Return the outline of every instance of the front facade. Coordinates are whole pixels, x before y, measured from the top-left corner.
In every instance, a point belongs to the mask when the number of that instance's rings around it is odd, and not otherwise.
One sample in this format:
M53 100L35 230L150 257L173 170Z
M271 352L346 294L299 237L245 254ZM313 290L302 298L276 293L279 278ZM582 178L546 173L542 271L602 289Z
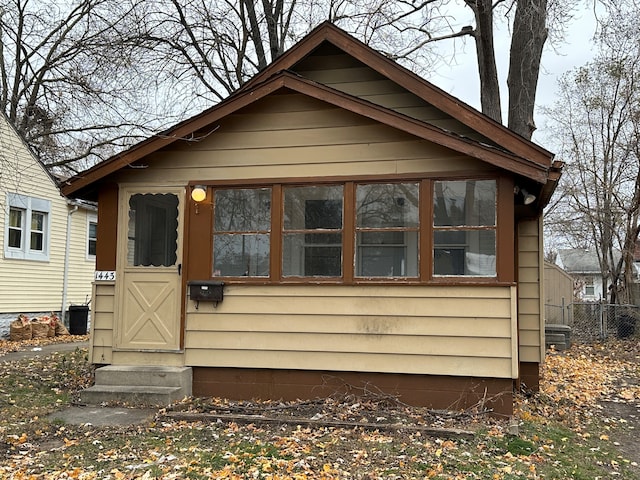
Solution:
M520 138L328 24L324 24L226 101L70 180L63 193L99 202L98 280L94 287L91 359L95 364L192 366L194 394L242 398L311 398L369 384L400 397L405 402L443 408L464 408L484 400L498 412L511 413L513 385L521 380L534 387L544 352L541 213L560 175L550 153ZM525 188L538 199L525 206L520 191Z
M63 312L72 304L85 304L90 300L95 264L97 209L94 205L84 202L68 200L62 197L54 180L32 153L10 124L4 114L0 118L0 199L1 213L0 244L3 252L0 258L0 329L2 334L8 333L8 323L21 313L31 317L44 313Z

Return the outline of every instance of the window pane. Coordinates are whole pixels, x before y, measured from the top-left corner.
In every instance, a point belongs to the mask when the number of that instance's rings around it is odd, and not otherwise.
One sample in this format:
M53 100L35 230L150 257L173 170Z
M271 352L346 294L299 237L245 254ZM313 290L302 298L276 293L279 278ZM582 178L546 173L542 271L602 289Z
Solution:
M305 234L285 234L283 240L283 276L315 276L338 277L342 276L342 235L338 233L310 233Z
M214 232L255 232L260 231L265 232L270 231L271 213L271 189L266 188L258 189L241 189L215 190L214 207L215 213Z
M293 187L284 189L284 230L335 229L342 229L343 209L343 186L318 186L316 187Z
M37 231L42 232L43 230L45 214L38 212L32 212L31 225L31 230L33 231Z
M11 208L10 211L10 224L9 222L10 227L20 228L22 227L22 223L23 211L21 210Z
M434 182L434 226L496 226L496 182L492 180L464 180L462 181L440 181Z
M131 196L129 204L128 253L127 257L130 265L139 266L172 266L176 263L177 257L178 200L177 196L173 194L136 194Z
M213 245L213 276L235 276L268 277L270 268L271 192L271 188L257 188L255 189L223 189L214 191L214 223L213 228L214 234Z
M418 277L418 231L380 231L378 232L359 232L357 238L356 276L368 277Z
M11 248L22 248L22 224L23 212L24 211L12 208L10 210L9 222L8 241L8 246Z
M31 217L30 249L36 251L44 251L44 229L46 214L39 212L32 212Z
M88 235L88 249L87 253L91 256L96 256L97 234L97 224L93 222L89 222Z
M214 236L214 276L240 276L265 277L269 275L269 257L270 239L268 234L220 234Z
M434 251L434 275L496 276L496 241L495 230L461 230L459 231L447 231L435 232L434 237L435 244Z
M33 250L42 251L43 249L43 234L38 232L33 232L32 230L31 234L30 249Z
M282 274L286 276L341 277L342 273L343 186L313 186L311 187L293 187L284 189L284 227L282 259ZM295 233L285 233L288 231L298 231Z
M371 184L369 185L358 185L356 194L357 208L357 226L364 228L407 227L417 227L419 223L419 193L418 184Z

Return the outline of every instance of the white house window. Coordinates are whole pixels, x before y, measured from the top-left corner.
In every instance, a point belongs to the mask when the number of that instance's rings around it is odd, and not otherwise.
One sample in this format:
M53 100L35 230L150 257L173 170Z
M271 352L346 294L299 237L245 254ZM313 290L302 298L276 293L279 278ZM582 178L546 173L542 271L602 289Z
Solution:
M92 260L96 257L97 237L97 219L94 215L90 215L88 219L87 232L87 258Z
M585 277L585 286L584 284L585 292L585 296L587 296L591 297L595 296L595 288L593 278L587 277Z
M5 258L45 261L49 261L49 241L51 201L13 193L9 193L7 197L8 211L8 220L5 227L5 239L4 252Z

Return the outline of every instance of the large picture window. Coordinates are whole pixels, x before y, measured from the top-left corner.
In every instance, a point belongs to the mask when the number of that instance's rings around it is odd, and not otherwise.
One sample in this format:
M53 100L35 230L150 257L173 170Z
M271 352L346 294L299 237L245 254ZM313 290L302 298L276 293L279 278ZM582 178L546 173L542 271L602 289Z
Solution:
M498 181L493 179L467 179L445 180L418 179L392 182L353 181L336 184L296 185L277 184L252 188L213 187L212 275L216 277L234 277L277 282L309 280L346 283L383 281L388 280L412 282L439 282L445 279L498 279L498 247L502 240L507 255L512 253L508 246L512 241L498 236ZM513 232L512 224L505 231Z

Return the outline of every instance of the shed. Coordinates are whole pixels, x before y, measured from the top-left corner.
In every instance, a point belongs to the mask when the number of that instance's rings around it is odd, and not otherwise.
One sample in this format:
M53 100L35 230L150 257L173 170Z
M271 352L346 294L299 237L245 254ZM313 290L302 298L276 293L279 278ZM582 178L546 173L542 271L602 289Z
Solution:
M561 166L547 150L517 135L330 24L325 22L225 101L72 178L62 190L67 195L99 201L97 268L103 278L95 282L90 359L97 364L128 367L170 366L190 369L192 394L233 398L291 399L329 395L350 385L373 385L407 403L442 408L465 408L482 401L499 413L511 414L514 387L521 380L535 387L544 354L542 212L558 181Z

